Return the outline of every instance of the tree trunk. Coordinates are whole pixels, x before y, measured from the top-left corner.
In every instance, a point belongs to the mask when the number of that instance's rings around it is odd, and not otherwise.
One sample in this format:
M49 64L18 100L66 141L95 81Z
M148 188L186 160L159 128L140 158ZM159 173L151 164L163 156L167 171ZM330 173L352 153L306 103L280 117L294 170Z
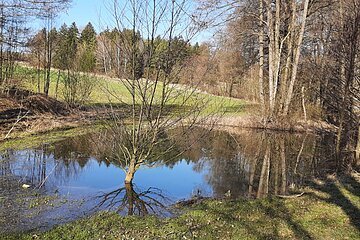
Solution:
M272 116L275 104L274 89L274 53L275 49L274 34L274 26L272 10L272 1L267 0L267 19L269 43L268 64L269 65L268 70L269 93L269 110L268 114L270 118Z
M286 96L286 92L288 87L289 77L291 73L291 63L293 56L294 29L296 20L296 3L294 0L291 5L291 20L288 29L287 50L287 54L285 67L283 76L281 80L281 86L280 92L281 96L279 110L281 112L283 112Z
M44 90L45 95L47 96L49 95L49 91L51 78L51 73L52 55L52 41L50 33L50 30L49 30L47 38L47 61L45 75L46 73L46 78Z
M228 91L228 97L230 97L231 99L233 90L234 83L234 79L231 79L229 84Z
M302 90L302 105L304 117L304 120L307 121L307 114L305 102L305 88L303 85Z
M276 0L275 24L274 43L274 63L273 65L274 69L273 98L274 105L272 111L273 115L275 112L276 103L278 88L279 77L280 71L281 58L282 48L282 40L280 45L280 20L281 22L280 15L281 5L280 0Z
M264 88L264 75L263 71L264 65L264 32L263 23L264 19L263 12L263 0L260 0L259 14L260 18L259 23L260 27L259 38L259 95L261 107L261 111L264 117L265 116L265 112L266 106L265 108Z
M40 50L37 55L38 59L37 70L37 90L39 94L41 91L41 85L40 87L41 83L40 77L41 75L41 55Z
M129 167L126 173L125 182L125 184L131 184L133 180L135 172L136 172L136 163L135 159L131 159L129 165Z
M297 43L295 49L295 54L294 58L292 71L291 76L290 84L288 89L284 107L283 115L288 115L290 104L293 96L293 92L297 75L297 71L300 57L301 49L305 28L307 16L309 4L309 0L305 0L304 4L304 8L303 12L301 29L300 30Z
M55 90L55 99L57 99L58 91L58 87L60 78L60 74L61 72L62 71L58 70L58 74L57 79Z

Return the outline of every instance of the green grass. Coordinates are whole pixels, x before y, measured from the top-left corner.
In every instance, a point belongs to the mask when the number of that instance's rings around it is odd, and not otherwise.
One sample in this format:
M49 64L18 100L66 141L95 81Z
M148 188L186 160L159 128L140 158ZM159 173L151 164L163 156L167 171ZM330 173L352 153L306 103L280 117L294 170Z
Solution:
M46 232L27 233L19 236L3 236L9 239L30 239L35 235L40 239L360 239L360 217L359 213L360 195L360 181L350 177L340 181L329 181L325 184L313 184L312 188L305 189L306 194L301 197L289 199L276 198L252 200L209 200L187 209L179 217L162 219L153 216L143 217L122 217L114 213L102 212L90 217L58 227Z
M129 104L131 103L131 96L123 82L113 79L100 76L96 76L92 78L95 82L95 86L88 102L87 101L87 106L106 104L110 102L114 104L118 104L122 103ZM206 107L202 110L204 114L208 114L216 112L224 112L227 114L243 114L245 110L246 105L248 105L245 101L238 99L218 96L202 93L191 94L191 96L185 103L185 107L195 107L199 105L199 103L206 103ZM24 88L32 91L37 92L37 74L36 69L19 65L15 69L15 78L19 80ZM167 102L168 105L181 105L183 102L183 98L189 95L190 91L185 91L179 95L179 90L174 90L175 97ZM51 71L51 80L49 94L50 96L55 97L55 88L58 76L57 71ZM64 100L62 92L63 92L63 84L60 79L57 97L60 100ZM154 97L160 99L161 86L159 87ZM41 84L40 89L43 90L43 73L40 74Z
M58 130L40 134L32 135L21 136L17 138L6 140L0 142L0 152L8 149L17 150L21 150L30 148L37 147L45 143L48 144L54 143L63 140L67 138L84 134L96 131L98 131L102 126L98 124L98 125L85 126L67 129L58 129Z

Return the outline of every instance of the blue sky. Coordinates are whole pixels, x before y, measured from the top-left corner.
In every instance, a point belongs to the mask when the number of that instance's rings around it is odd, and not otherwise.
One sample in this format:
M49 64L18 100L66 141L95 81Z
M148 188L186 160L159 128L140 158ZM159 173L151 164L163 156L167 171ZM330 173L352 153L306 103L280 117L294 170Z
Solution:
M68 25L75 21L79 28L84 27L90 21L98 31L101 27L99 23L99 16L108 13L104 6L104 0L74 0L70 8L66 13L62 13L56 21L58 26L64 23Z
M64 22L68 25L75 22L80 30L90 21L98 32L106 28L109 22L111 23L111 17L109 17L108 4L112 4L110 0L73 0L73 1L69 9L65 12L59 15L55 22L55 27L59 28ZM207 32L203 32L193 39L191 42L200 42L208 40L213 36ZM42 28L42 22L38 23L39 27L34 28ZM114 26L108 26L111 28Z

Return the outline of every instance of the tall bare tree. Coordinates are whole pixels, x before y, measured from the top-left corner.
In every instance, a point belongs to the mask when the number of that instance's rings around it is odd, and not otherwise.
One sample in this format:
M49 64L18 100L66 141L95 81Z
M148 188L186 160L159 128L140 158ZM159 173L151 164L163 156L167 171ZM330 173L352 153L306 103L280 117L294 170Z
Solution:
M53 58L53 53L55 48L54 46L54 42L56 38L55 36L55 32L53 31L54 27L54 23L55 19L58 15L60 13L68 8L71 0L44 0L40 2L33 1L37 6L39 11L38 16L44 20L45 30L45 47L44 45L45 51L45 59L44 68L45 72L44 79L44 92L47 96L49 93L51 78L51 70Z
M193 35L195 29L190 28L192 20L189 10L188 1L151 0L139 1L130 0L126 1L114 0L111 9L117 29L128 29L132 31L118 31L121 42L121 57L126 59L126 69L117 71L116 74L119 80L127 89L127 96L120 96L107 88L108 93L130 108L129 121L122 120L122 116L114 112L107 132L117 140L113 145L114 161L124 162L126 175L124 183L131 184L138 168L153 158L166 158L174 146L171 142L168 131L175 126L186 126L187 131L200 119L200 113L208 99L197 92L195 82L191 86L177 85L179 74L185 62L179 47L182 40L181 34L186 44ZM103 49L112 49L106 46L106 41L102 41ZM158 41L158 35L164 41ZM115 47L120 41L114 41ZM166 149L160 147L166 143ZM125 101L128 96L130 104Z

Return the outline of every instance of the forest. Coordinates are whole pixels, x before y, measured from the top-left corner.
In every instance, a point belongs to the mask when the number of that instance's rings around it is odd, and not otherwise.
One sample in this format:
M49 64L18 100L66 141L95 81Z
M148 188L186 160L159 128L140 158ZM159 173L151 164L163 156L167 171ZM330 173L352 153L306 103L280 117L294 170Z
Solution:
M89 1L101 14L94 16L84 10L77 18L87 17L87 22L62 23L58 20L86 1L56 0L0 0L0 238L9 239L297 239L360 239L360 0L348 0L107 0L102 3Z

